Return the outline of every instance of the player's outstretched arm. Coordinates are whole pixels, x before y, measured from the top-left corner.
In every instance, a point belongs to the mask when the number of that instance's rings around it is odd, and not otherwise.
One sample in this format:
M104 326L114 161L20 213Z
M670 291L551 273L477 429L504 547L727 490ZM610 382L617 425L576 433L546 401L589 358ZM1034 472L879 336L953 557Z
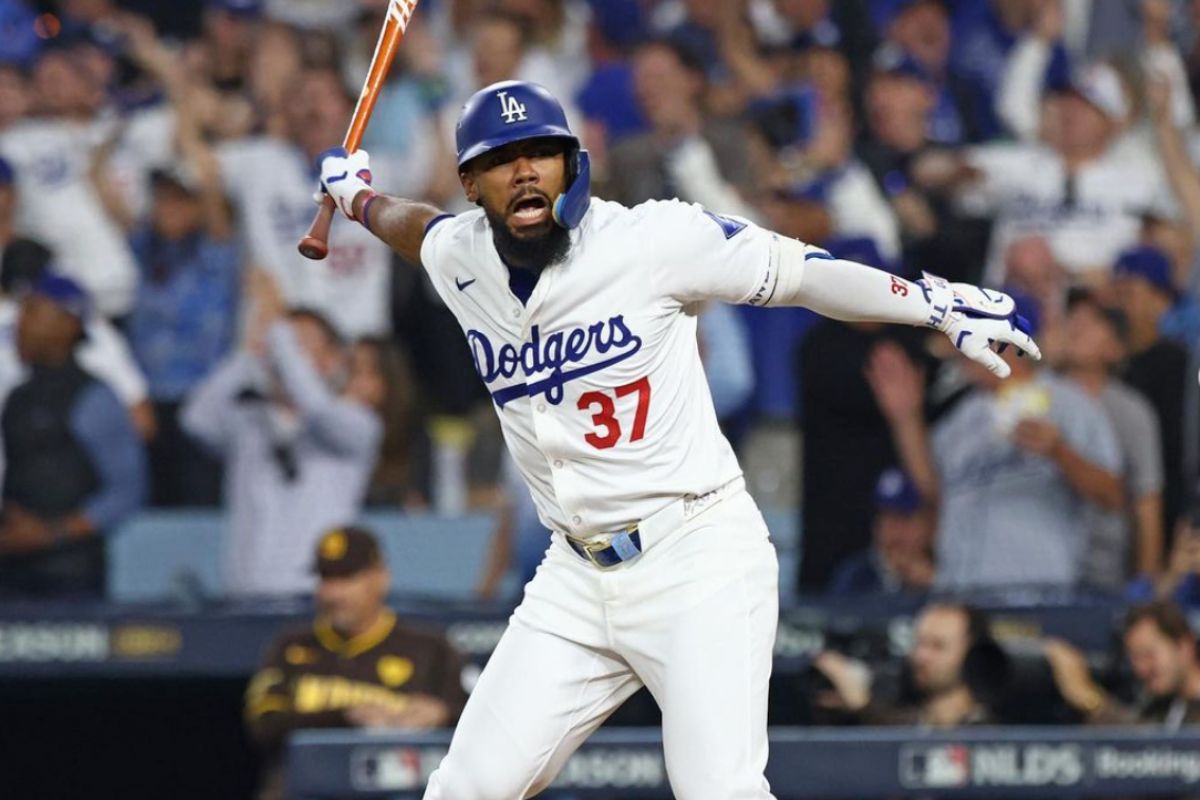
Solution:
M1000 377L1007 377L1011 369L995 352L1011 344L1036 359L1041 359L1040 349L1029 335L1027 323L1016 314L1014 300L1004 293L961 283L951 283L928 273L915 283L857 262L837 260L824 251L781 236L776 239L777 277L767 305L801 305L838 320L887 322L932 327L946 334L956 348Z
M359 222L404 258L414 264L420 264L420 252L428 223L444 213L430 204L376 193L372 187L368 153L364 149L348 154L344 148L338 147L324 152L318 158L318 162L322 192L332 197L337 206L349 219ZM318 194L318 201L324 199Z

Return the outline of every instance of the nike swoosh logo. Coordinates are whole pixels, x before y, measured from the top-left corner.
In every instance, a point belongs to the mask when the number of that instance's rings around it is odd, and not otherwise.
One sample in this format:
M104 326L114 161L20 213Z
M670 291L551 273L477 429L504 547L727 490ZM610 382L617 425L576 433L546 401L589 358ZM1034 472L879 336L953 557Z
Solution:
M344 180L348 178L348 170L339 176L333 176L327 179L326 182L327 185L339 182Z
M465 281L456 278L455 280L457 287L460 291L464 290L474 283L475 283L477 279L472 279Z

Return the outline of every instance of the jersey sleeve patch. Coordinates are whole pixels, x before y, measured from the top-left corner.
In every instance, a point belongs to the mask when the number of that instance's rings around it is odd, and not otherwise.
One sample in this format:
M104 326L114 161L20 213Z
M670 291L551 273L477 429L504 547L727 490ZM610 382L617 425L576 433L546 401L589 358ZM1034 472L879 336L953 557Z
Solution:
M717 224L721 229L724 235L727 240L731 239L747 227L746 223L722 216L706 210L703 213Z

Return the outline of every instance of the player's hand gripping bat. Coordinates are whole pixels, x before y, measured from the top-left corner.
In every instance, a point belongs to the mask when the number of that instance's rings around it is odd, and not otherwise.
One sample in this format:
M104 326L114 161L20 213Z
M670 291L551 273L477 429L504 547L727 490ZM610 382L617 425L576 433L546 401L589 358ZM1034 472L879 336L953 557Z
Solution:
M371 64L343 144L348 153L357 150L389 72L399 45L405 33L419 0L390 0L385 24L380 35ZM333 200L326 195L308 232L297 246L301 254L312 260L323 260L328 254L328 240L335 208Z

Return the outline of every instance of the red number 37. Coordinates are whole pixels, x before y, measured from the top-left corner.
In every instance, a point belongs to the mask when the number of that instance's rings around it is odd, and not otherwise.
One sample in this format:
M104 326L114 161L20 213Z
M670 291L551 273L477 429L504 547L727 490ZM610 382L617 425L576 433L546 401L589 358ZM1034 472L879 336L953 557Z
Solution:
M579 397L577 404L579 410L592 412L592 424L598 431L584 435L585 441L596 449L607 449L613 447L619 441L622 432L620 423L615 414L614 400L605 392L589 391ZM644 377L634 382L614 389L615 396L619 399L634 393L638 394L637 405L632 430L629 441L638 441L644 437L650 399L651 389L648 377ZM603 428L603 436L598 432ZM599 411L592 411L595 406Z

